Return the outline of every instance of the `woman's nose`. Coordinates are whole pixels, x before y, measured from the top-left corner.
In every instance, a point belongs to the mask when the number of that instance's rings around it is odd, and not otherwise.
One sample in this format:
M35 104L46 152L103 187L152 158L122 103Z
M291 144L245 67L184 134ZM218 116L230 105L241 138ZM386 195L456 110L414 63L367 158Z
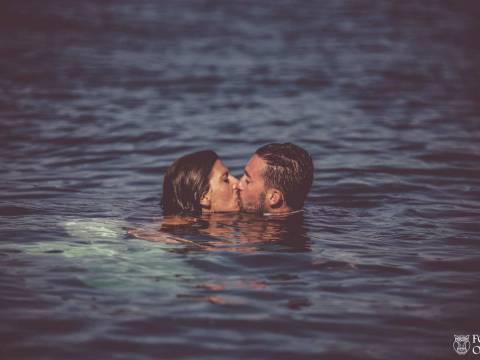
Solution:
M241 184L241 178L240 180L232 176L233 180L232 178L233 184L233 189L236 190L242 190L243 188Z

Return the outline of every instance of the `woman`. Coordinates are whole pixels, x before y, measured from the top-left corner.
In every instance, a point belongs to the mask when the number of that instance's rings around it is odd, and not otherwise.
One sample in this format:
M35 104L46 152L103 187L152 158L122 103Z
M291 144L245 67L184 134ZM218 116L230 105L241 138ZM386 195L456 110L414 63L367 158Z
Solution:
M146 228L138 229L130 229L128 233L138 238L154 241L173 242L192 242L166 233L167 227L183 225L189 225L197 223L201 215L216 213L239 212L240 208L240 202L236 188L238 180L231 175L216 153L210 150L205 150L186 155L174 161L167 170L164 177L162 198L160 203L163 209L165 217L160 222L152 224Z
M234 188L238 180L231 175L216 153L210 150L205 150L186 155L174 161L167 170L164 177L162 198L161 203L165 215L182 214L195 214L219 212L238 212L240 208L240 204L238 194Z

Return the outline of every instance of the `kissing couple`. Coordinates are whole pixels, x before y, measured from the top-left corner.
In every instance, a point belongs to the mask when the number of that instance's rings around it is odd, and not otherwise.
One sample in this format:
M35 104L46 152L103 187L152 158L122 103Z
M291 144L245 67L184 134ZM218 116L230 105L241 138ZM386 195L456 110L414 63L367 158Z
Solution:
M214 151L206 150L188 154L174 161L168 168L164 177L161 205L165 215L199 215L208 213L247 212L265 215L286 215L301 211L305 200L313 181L313 160L307 151L300 147L291 143L271 143L258 148L246 165L242 177L238 179L231 175L229 171L220 158Z

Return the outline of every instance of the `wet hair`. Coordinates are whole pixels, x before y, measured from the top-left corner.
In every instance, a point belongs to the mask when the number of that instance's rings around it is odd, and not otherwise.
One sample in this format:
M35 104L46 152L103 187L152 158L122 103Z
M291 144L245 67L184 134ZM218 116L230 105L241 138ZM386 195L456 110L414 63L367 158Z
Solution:
M307 151L300 147L291 143L271 143L257 149L256 154L261 158L266 161L267 165L263 175L266 189L271 188L276 188L283 192L285 203L293 210L297 210L302 208L307 195L313 183L313 162L311 157Z
M202 198L209 190L209 180L211 171L218 156L213 150L205 150L186 155L174 161L168 168L165 174L163 184L163 191L160 204L163 210L165 215L187 213L201 213L201 206L200 202Z

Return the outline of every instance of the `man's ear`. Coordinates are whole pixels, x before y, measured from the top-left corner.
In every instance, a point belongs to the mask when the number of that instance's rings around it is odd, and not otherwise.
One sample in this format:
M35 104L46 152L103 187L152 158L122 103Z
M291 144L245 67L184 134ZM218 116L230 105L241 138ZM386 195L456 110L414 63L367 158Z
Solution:
M267 191L267 200L270 207L274 209L282 207L284 204L284 198L283 193L279 190L275 188L272 188Z
M204 194L200 200L200 205L205 208L210 208L211 206L211 198L210 191L211 193L210 189L208 192Z

